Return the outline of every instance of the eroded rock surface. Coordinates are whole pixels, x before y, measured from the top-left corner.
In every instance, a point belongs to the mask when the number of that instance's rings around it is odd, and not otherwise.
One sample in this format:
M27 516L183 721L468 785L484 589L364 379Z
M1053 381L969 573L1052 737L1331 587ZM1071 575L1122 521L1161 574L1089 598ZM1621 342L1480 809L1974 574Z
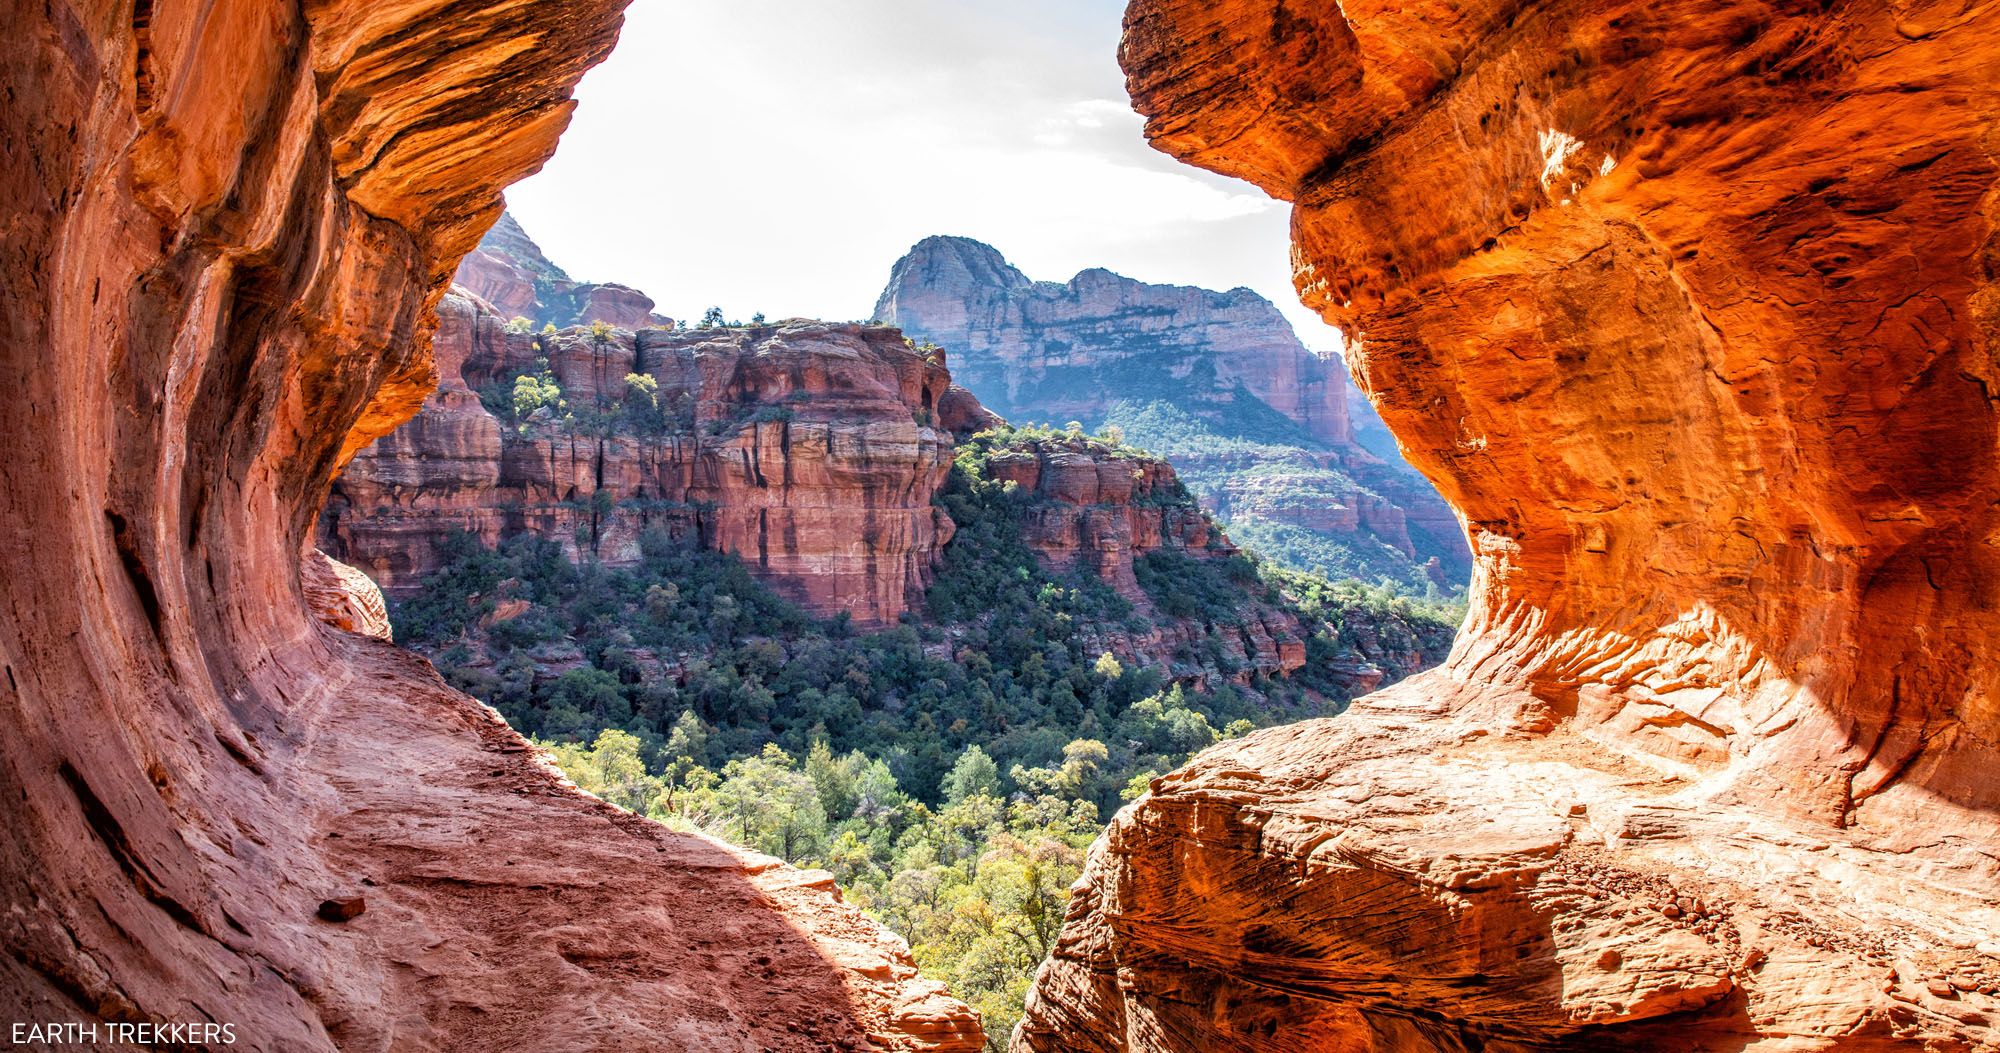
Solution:
M893 328L806 322L736 329L510 332L497 315L472 299L452 295L441 306L437 351L440 385L411 424L361 452L336 483L327 511L326 542L392 592L406 594L439 566L448 534L467 530L489 545L526 530L560 542L572 558L588 556L614 567L638 563L641 535L654 526L742 557L753 570L819 616L848 612L858 625L888 625L918 602L953 524L931 502L950 467L952 440L940 417L952 383L941 358L917 355ZM560 389L562 402L521 417L510 403L517 377L549 377ZM633 376L649 378L651 389L634 388Z
M1416 462L1469 520L1477 560L1472 611L1451 661L1326 721L1263 733L1213 750L1122 813L1099 847L1014 1044L1018 1050L1982 1049L1997 1044L2000 714L1996 709L1995 520L1995 119L2000 103L1994 4L1805 7L1773 3L1323 4L1141 0L1129 9L1122 61L1159 147L1292 200L1300 292L1350 334L1355 375Z
M0 205L8 227L0 251L0 424L10 448L0 467L0 783L0 1001L15 1020L232 1024L234 1050L590 1050L676 1043L708 1049L976 1049L973 1014L912 974L903 948L825 890L823 880L622 816L565 785L481 705L446 688L420 659L315 620L301 585L301 560L329 480L350 455L413 414L432 384L431 309L499 206L499 188L541 164L567 120L573 83L613 45L620 2L328 3L52 3L13 11L0 61ZM337 925L317 917L319 903L360 897L366 910Z

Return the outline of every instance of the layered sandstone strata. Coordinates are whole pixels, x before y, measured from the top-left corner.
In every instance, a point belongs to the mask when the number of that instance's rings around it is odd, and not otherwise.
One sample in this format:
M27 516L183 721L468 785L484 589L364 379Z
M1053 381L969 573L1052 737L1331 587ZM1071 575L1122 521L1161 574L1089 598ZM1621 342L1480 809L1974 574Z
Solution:
M568 119L572 84L616 39L619 2L107 3L58 0L14 10L0 59L0 208L9 219L0 247L0 426L10 450L0 465L0 794L7 802L0 828L0 1001L17 1021L230 1024L233 1050L611 1049L674 1044L728 1049L977 1048L972 1013L916 976L900 943L839 902L822 879L616 813L566 785L488 711L388 644L320 624L309 611L299 566L330 479L349 456L414 413L432 384L431 311L462 256L499 212L499 187L538 166Z
M1770 3L1298 4L1141 0L1129 10L1122 59L1158 147L1292 200L1301 293L1351 336L1353 370L1405 447L1469 521L1478 560L1471 614L1451 661L1328 720L1264 733L1212 750L1123 812L1100 845L1014 1045L1022 1050L1992 1049L2000 990L1996 619L1995 294L1995 116L2000 113L2000 9L1991 3L1809 6Z
M919 356L893 328L809 322L702 330L510 332L495 313L461 295L443 302L436 348L440 385L411 424L361 452L336 482L326 515L324 545L395 593L406 594L439 566L448 536L466 530L490 546L515 533L532 532L560 542L570 556L626 567L639 561L641 535L655 526L741 557L755 572L819 616L848 613L859 626L889 625L919 601L953 524L931 501L951 467L952 438L941 417L952 383L941 356ZM520 418L511 401L517 377L553 380L562 401Z

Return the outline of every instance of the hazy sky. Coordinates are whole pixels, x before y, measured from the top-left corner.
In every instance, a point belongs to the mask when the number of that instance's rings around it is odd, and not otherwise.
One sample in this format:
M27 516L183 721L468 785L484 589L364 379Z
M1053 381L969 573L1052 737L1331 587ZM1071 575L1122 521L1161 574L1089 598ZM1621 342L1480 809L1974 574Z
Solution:
M1115 61L1123 0L637 0L614 55L582 82L576 118L546 170L508 191L512 211L553 260L581 280L622 282L645 290L670 316L692 318L713 303L732 316L866 318L896 258L927 234L956 234L986 240L1035 279L1065 281L1079 270L1099 265L1145 281L1256 289L1285 309L1310 345L1334 347L1335 336L1299 305L1288 281L1287 207L1252 187L1179 164L1145 146Z

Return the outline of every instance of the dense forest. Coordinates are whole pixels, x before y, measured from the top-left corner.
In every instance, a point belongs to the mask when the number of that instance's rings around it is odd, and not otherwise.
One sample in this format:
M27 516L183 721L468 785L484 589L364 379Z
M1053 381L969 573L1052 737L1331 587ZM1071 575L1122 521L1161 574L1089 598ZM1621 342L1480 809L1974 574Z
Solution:
M462 536L448 564L393 611L399 640L430 655L451 683L497 707L519 730L545 743L578 785L628 809L830 871L854 900L909 940L920 964L981 1010L998 1043L1017 1019L1031 972L1049 948L1086 846L1115 809L1202 748L1259 727L1338 712L1347 700L1329 669L1363 638L1438 657L1455 627L1454 612L1376 587L1282 569L1247 554L1206 560L1163 549L1138 562L1145 611L1091 575L1048 569L1020 539L1031 497L987 474L994 453L1050 441L1085 442L1115 454L1117 438L1001 428L962 442L940 502L959 527L926 599L927 615L885 631L857 634L843 619L815 620L758 581L738 559L657 530L645 536L639 566L573 565L554 542L522 534L491 551ZM1313 626L1306 667L1290 677L1233 676L1219 647L1204 660L1224 676L1174 683L1163 670L1098 647L1094 625L1144 629L1147 618L1174 618L1221 632L1254 603L1280 605Z

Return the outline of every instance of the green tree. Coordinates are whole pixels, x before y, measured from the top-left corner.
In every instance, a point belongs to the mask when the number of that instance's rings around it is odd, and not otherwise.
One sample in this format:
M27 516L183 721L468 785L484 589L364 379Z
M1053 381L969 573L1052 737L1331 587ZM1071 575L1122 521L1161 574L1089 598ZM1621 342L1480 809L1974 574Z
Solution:
M648 774L640 753L640 740L629 732L606 728L597 737L593 745L565 744L545 745L561 768L578 786L619 807L642 814L647 813L664 789L662 780Z
M941 789L947 803L956 804L976 795L998 797L1000 784L998 767L986 752L975 744L964 750L950 772L943 781Z
M812 743L805 764L805 772L813 782L824 812L830 817L846 818L853 814L858 800L858 784L868 759L857 751L837 757L823 737Z
M791 757L775 744L767 744L758 756L734 759L723 767L721 784L714 791L716 802L729 824L725 831L732 838L790 862L817 852L826 831L826 815L813 780L795 767Z
M558 413L564 406L561 388L550 374L545 372L537 374L524 374L515 379L512 394L512 406L516 419L524 421L537 411L545 407L554 407Z

